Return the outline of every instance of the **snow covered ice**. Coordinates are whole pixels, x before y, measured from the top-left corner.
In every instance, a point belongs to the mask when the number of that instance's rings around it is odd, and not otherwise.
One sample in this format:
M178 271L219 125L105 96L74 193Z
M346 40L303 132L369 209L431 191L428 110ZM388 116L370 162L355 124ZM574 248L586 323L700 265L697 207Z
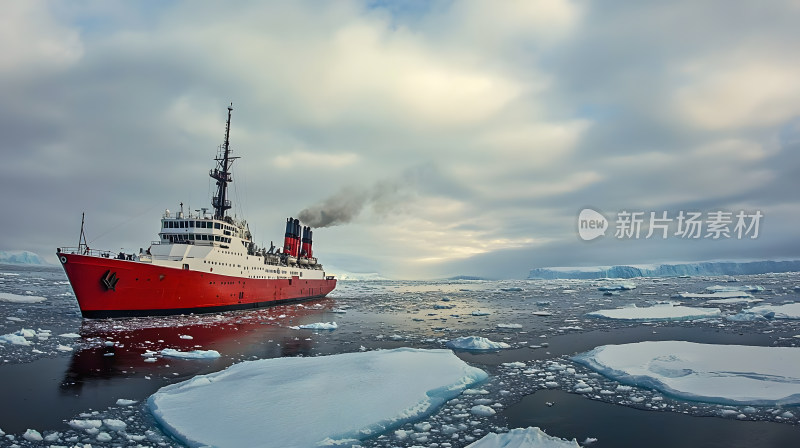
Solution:
M156 418L172 435L191 446L210 445L219 447L244 446L304 447L335 444L339 441L368 438L410 421L422 418L467 388L486 379L486 373L461 361L449 350L426 350L403 348L397 349L306 358L281 358L244 362L217 373L199 376L184 382L164 387L149 398L148 405ZM298 422L313 422L298 432Z
M538 427L530 427L513 429L506 433L501 434L493 433L488 434L481 439L467 446L467 448L579 448L580 446L575 439L569 441L548 435Z
M184 352L173 349L164 349L160 352L162 356L177 358L192 359L212 359L221 357L220 353L214 350L196 350Z
M774 405L800 405L800 347L767 347L732 345L703 344L681 341L648 341L628 344L600 346L588 352L576 355L572 359L622 383L654 389L668 395L688 400L727 404Z
M453 349L462 350L472 350L479 351L505 349L510 347L509 344L502 342L494 342L484 337L474 336L465 336L467 337L462 337L449 341L446 346Z
M621 320L655 321L653 320L684 320L706 318L719 316L722 312L717 308L701 308L682 306L671 303L667 303L646 307L629 306L624 308L600 310L588 313L587 316Z
M45 297L29 295L22 295L14 294L10 293L0 292L0 301L6 302L19 303L35 303L42 302L48 300Z

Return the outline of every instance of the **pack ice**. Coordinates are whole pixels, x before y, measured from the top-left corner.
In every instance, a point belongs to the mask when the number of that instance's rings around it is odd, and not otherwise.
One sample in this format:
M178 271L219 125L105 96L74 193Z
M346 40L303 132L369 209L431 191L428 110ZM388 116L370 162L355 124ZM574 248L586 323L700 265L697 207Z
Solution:
M572 359L622 383L654 389L668 395L688 400L725 404L780 405L796 405L800 403L800 348L705 344L680 341L649 341L628 344L600 346L588 352L576 355Z
M292 447L330 446L373 437L392 428L425 416L469 387L486 379L486 373L463 362L449 350L400 349L340 354L330 356L268 359L238 363L223 371L195 377L187 381L163 387L148 399L148 406L160 425L169 433L190 446L239 447L243 446Z

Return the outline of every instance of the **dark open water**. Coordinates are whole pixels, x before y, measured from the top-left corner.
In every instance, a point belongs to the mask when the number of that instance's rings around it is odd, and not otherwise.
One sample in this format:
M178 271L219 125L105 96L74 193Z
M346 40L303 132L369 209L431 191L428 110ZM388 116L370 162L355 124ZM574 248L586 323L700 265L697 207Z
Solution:
M41 446L20 437L28 428L37 430L57 444L90 443L95 446L133 443L125 435L142 436L135 443L178 445L159 431L142 402L159 387L224 368L242 360L291 356L313 356L393 347L442 348L445 341L461 336L476 335L511 344L511 349L490 353L457 352L464 361L490 372L490 380L482 386L488 395L454 401L427 419L433 428L422 439L396 439L392 433L362 442L363 446L390 447L449 443L453 448L467 445L488 432L537 425L551 434L584 442L587 437L596 438L593 447L638 446L780 447L800 446L799 418L780 418L787 409L800 416L799 408L755 407L744 420L721 416L741 408L680 401L646 390L634 391L646 400L635 403L624 396L590 398L570 392L576 379L565 373L558 377L559 389L545 389L540 378L502 363L521 361L529 368L545 369L552 360L571 367L579 374L592 374L586 368L572 363L568 356L602 345L651 340L683 340L708 343L793 347L800 342L800 322L791 320L738 323L717 318L691 322L627 323L585 317L586 312L636 303L643 306L684 291L700 292L708 285L723 284L731 278L634 279L637 289L608 297L597 291L598 281L341 282L329 299L245 312L120 320L82 320L60 267L30 267L0 266L0 292L46 297L38 304L0 302L0 336L26 328L38 332L28 347L0 343L0 431L0 445ZM737 277L738 284L757 284L767 289L755 295L772 304L798 300L798 273ZM127 432L104 444L86 432L73 429L65 422L78 418L116 418L128 422ZM496 416L471 418L457 440L436 430L462 421L458 415L479 399L498 403ZM141 353L165 348L218 350L222 358L211 360L158 359L150 363ZM291 330L288 326L335 320L340 327L334 331ZM722 305L723 313L736 313L743 305ZM117 405L117 399L137 400L133 406ZM533 316L532 311L550 311L552 316ZM486 316L472 316L477 309L491 313ZM66 333L77 333L80 338L59 337ZM520 328L501 328L497 325L516 324ZM600 378L611 389L617 383Z

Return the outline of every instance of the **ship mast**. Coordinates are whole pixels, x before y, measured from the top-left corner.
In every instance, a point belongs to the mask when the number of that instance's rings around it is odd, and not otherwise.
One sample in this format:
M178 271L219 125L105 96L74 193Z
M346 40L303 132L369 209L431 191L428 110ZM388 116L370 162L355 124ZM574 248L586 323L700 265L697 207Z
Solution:
M216 194L212 199L212 205L215 210L214 219L224 219L226 211L231 208L231 202L227 197L227 184L233 181L230 170L233 160L239 158L230 156L230 146L229 141L231 114L233 109L231 104L228 108L228 116L226 125L225 140L216 159L218 163L216 168L210 172L210 176L217 181L217 190Z

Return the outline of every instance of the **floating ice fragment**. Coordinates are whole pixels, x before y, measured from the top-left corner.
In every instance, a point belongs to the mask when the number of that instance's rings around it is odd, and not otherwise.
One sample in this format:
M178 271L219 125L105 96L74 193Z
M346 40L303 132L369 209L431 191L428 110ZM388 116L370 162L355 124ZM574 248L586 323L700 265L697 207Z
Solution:
M575 439L570 441L549 435L537 427L529 427L524 429L520 428L513 429L506 433L500 434L492 432L488 434L479 440L467 446L467 448L506 448L517 447L521 448L525 447L536 448L579 448L580 446Z
M470 411L473 415L487 417L496 414L496 411L492 408L488 406L484 405L476 405L471 408Z
M123 399L119 399L115 402L117 406L130 406L137 403L139 401L137 400Z
M186 352L179 351L174 349L164 349L160 352L162 356L177 358L192 359L209 359L218 358L221 356L220 353L215 350L197 350ZM144 360L147 361L154 358L149 358Z
M190 335L179 335L180 340L181 339L187 340L191 340L194 338Z
M499 323L498 325L497 323L497 328L504 329L517 329L522 328L522 324L504 323Z
M337 322L321 322L317 323L306 324L302 325L289 327L292 329L300 329L323 330L334 330L338 328Z
M37 431L32 429L27 429L25 433L24 433L22 437L26 440L31 442L35 442L42 441L43 439L42 435Z
M510 347L509 344L502 342L494 342L484 337L474 336L467 336L458 338L445 343L448 348L460 350L471 350L475 351L486 350L492 350L505 349Z
M62 333L64 334L60 334L59 337L68 338L78 338L82 337L78 334L74 333Z
M717 308L699 308L676 305L673 303L657 304L650 307L641 307L633 306L624 308L600 310L589 313L586 316L620 320L635 320L642 321L665 320L688 320L706 318L719 316L722 312Z
M44 297L29 295L20 295L8 293L0 293L0 302L23 303L36 303L48 300Z
M477 310L476 310L471 313L474 316L486 316L491 314L491 313L487 311Z

